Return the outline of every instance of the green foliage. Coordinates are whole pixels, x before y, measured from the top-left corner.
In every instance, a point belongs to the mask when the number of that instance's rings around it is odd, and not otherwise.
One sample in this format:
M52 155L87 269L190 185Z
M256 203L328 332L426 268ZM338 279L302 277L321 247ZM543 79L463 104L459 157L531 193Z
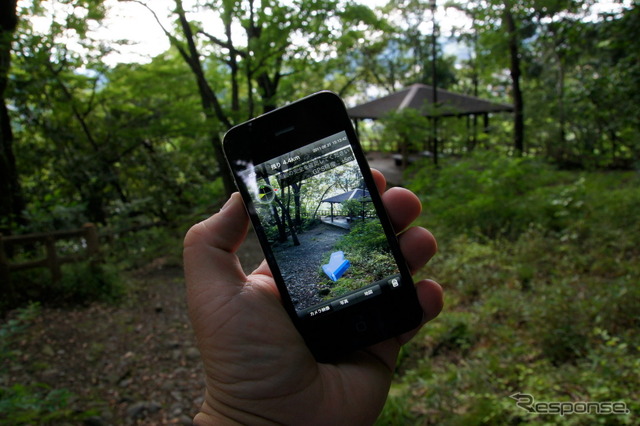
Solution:
M431 128L430 122L420 111L411 108L407 108L400 111L389 113L382 121L384 126L381 137L387 145L387 149L407 153L411 151L416 151L423 146L430 134Z
M521 410L509 396L519 392L530 394L538 401L625 402L631 413L637 412L640 387L638 376L640 341L637 307L640 303L640 231L636 218L640 200L640 175L630 172L569 173L529 159L511 159L480 156L446 163L441 170L424 171L411 187L420 189L427 211L422 224L431 228L438 237L440 252L428 266L428 272L445 286L446 306L440 317L426 327L404 350L394 391L381 418L398 418L398 404L402 400L402 424L507 424L524 422L534 424L634 424L634 415L539 415ZM462 201L472 212L455 207ZM480 226L473 225L473 214L479 222ZM494 216L489 220L477 213Z
M9 388L0 387L0 425L14 425L47 424L65 422L80 422L94 413L89 412L79 413L69 407L69 401L73 398L73 394L65 389L52 389L48 386L43 384L34 385L14 385Z
M638 47L638 26L640 15L637 7L633 7L619 16L595 23L578 22L574 20L564 20L552 25L540 40L538 47L539 57L549 59L543 65L532 59L539 68L529 83L528 96L531 108L532 145L539 146L556 162L566 167L611 168L637 168L637 160L640 147L637 136L639 119L637 87L640 75L637 65L628 53ZM537 90L542 87L554 87L555 90Z
M372 215L374 211L373 203L369 202L364 203L358 200L348 200L341 203L341 209L344 215L353 218L357 220L363 217L368 217Z
M106 263L115 266L122 271L140 268L161 257L168 266L181 266L182 256L182 239L189 224L194 223L201 218L196 218L186 222L183 228L174 228L160 225L128 233L117 234L109 240L104 252L108 253Z
M353 226L348 234L341 239L337 247L340 251L349 249L365 253L370 252L383 252L388 249L388 245L382 226L378 220L370 220L366 221L360 221Z
M490 238L499 237L515 238L535 224L550 230L560 231L581 218L584 204L584 180L569 173L552 173L551 166L535 158L510 158L485 152L477 153L460 161L454 161L442 169L422 168L416 177L412 188L419 193L428 194L425 200L438 215L439 224L456 233L476 233ZM570 180L574 180L566 185L558 185Z
M392 385L388 395L384 410L376 421L375 425L406 425L411 424L413 419L410 412L411 407L408 399L405 394L406 390L399 385Z
M12 272L11 277L13 283L20 283L17 287L17 303L21 304L31 301L37 301L51 305L80 305L92 302L103 302L112 303L118 301L124 293L123 277L115 266L105 263L97 263L90 261L80 261L82 262L64 264L61 269L62 277L59 282L53 282L48 270L44 268L37 268L25 271Z
M184 71L175 57L168 54L157 58L149 65L123 65L111 71L91 77L68 74L51 74L47 64L41 64L25 46L15 62L23 68L14 77L17 115L17 138L23 141L16 149L18 164L23 173L22 186L28 202L29 231L78 226L85 221L105 224L113 217L148 217L167 220L185 212L206 195L207 185L215 181L216 170L205 134L204 122L197 112L197 98L193 92L193 85L183 78ZM101 79L108 79L110 84L104 87L98 84ZM86 111L79 115L77 105L85 105ZM34 72L40 75L37 81L32 80ZM168 85L173 89L169 92L163 89Z
M93 263L89 262L65 264L62 269L62 279L54 287L54 292L58 293L58 297L65 303L76 304L84 304L95 301L110 302L114 302L124 295L124 288L122 284L122 278L114 267L106 264Z
M13 317L7 319L4 323L0 324L0 362L1 362L8 358L12 358L15 354L11 347L11 342L39 315L40 309L40 305L37 303L31 303L25 307L18 309L14 312Z
M334 249L344 251L346 257L350 262L352 266L338 282L332 285L331 293L325 298L328 299L339 296L360 288L363 282L373 282L396 273L395 266L390 256L388 244L379 220L368 220L354 225L348 234L341 238ZM323 264L328 262L330 254L327 252ZM324 273L319 269L319 274L324 277Z
M366 79L389 90L415 83L432 84L433 54L433 31L427 28L433 19L431 7L431 3L411 0L389 2L379 10L379 16L384 16L388 21L384 30L384 36L378 50L368 49L364 52L366 56L361 72ZM457 81L455 66L456 58L452 55L444 55L442 44L436 43L436 57L435 70L439 87L448 88Z

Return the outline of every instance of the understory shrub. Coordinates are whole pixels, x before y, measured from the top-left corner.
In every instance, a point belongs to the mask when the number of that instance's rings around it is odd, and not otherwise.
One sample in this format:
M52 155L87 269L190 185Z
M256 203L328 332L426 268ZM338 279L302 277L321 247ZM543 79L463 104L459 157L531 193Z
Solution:
M425 211L417 223L431 229L439 240L439 252L418 278L433 277L445 287L445 307L440 317L425 327L403 350L392 394L381 418L401 419L402 424L567 424L578 425L605 424L635 424L640 406L640 377L637 373L640 360L640 321L637 308L640 303L640 175L634 172L561 172L538 160L502 158L480 154L443 164L439 170L427 167L417 172L410 186L424 202ZM538 402L592 402L615 401L624 403L630 414L599 414L545 415L521 409L513 394L528 394Z

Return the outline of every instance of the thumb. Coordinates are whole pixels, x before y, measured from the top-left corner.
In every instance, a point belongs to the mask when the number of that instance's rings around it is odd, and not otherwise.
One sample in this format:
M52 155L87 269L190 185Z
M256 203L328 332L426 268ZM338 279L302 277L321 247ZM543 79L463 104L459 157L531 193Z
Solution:
M235 253L245 238L248 230L248 217L239 193L234 193L220 211L207 219L193 226L185 235L183 256L188 299L191 303L194 297L200 297L202 292L212 292L212 296L229 296L241 288L246 278L239 261Z

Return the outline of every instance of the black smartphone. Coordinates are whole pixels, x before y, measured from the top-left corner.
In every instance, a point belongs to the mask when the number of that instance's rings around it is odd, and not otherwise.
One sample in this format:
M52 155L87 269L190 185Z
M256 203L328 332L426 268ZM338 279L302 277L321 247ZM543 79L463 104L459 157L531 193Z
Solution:
M423 316L409 270L399 248L398 242L343 102L336 94L324 90L232 128L224 137L223 146L227 160L289 315L314 355L319 361L332 361L351 351L371 345L415 328Z

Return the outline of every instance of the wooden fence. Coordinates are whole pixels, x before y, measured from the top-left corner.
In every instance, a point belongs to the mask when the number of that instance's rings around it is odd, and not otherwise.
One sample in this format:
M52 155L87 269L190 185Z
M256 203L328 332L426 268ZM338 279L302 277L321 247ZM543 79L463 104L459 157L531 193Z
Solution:
M58 231L12 236L0 236L0 283L0 291L10 297L13 293L13 288L10 277L11 272L26 270L34 268L49 268L53 281L59 281L62 276L61 265L86 259L95 258L99 253L99 239L97 229L94 225L89 223L79 229L64 231ZM15 247L20 245L33 246L41 243L45 249L45 257L17 263L10 262L8 253L14 252ZM56 247L56 242L62 240L79 240L77 246L82 249L67 255L60 255Z

